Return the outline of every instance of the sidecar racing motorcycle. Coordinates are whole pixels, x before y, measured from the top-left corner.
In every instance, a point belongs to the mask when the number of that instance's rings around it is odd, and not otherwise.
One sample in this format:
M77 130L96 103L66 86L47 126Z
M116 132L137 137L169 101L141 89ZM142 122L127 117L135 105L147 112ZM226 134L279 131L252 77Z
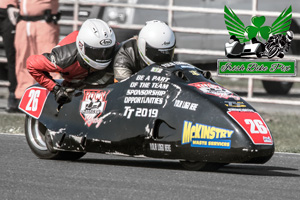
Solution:
M189 170L201 170L214 169L230 163L265 163L271 158L274 152L274 143L269 128L256 110L238 95L226 89L207 77L203 71L196 67L187 63L179 62L172 62L159 65L153 64L121 82L112 84L104 88L91 86L74 91L72 102L65 104L59 110L53 94L38 84L32 86L26 90L19 105L19 109L26 113L25 126L25 132L28 145L36 156L43 159L52 159L75 160L80 158L89 152L155 158L179 160L183 167Z

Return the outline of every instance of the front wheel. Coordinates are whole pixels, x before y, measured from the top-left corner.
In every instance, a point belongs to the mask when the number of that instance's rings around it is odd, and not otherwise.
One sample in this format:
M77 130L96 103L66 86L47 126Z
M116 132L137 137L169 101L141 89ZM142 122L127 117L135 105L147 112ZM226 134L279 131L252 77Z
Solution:
M27 115L25 119L25 134L27 142L30 148L34 154L38 157L42 159L71 160L76 160L80 158L85 155L85 152L78 152L56 151L49 151L46 144L45 140L45 136L48 130L45 126L36 119L33 118Z

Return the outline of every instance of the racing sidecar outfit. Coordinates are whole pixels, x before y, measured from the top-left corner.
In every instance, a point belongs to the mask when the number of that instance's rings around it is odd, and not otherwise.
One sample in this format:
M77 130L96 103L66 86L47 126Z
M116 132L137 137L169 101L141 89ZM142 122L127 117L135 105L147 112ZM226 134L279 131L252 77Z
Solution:
M72 82L82 80L88 76L96 73L98 79L102 79L98 83L105 84L113 83L113 68L111 64L103 70L96 71L92 73L92 69L83 61L77 50L76 45L76 38L78 34L78 31L74 31L63 39L57 46L52 49L51 53L45 53L41 55L34 55L30 56L27 60L27 68L29 72L39 84L51 91L58 84L52 78L49 74L49 72L59 72L64 79L68 82Z
M138 52L137 41L135 37L123 42L118 52L115 57L114 64L114 71L115 81L120 81L130 77L133 74L139 71L147 66L147 65L140 56Z

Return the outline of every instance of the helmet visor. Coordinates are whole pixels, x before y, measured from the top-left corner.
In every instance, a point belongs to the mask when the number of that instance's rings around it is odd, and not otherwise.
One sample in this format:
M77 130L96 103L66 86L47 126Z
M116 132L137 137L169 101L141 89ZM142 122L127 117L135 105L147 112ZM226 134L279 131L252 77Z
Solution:
M112 60L112 55L114 50L114 46L105 48L97 48L90 46L89 45L85 43L84 45L85 55L90 59L96 62L100 63L104 63L108 62Z
M146 56L151 60L154 62L158 63L169 62L173 60L175 45L169 48L164 48L158 49L151 46L147 43L146 44Z

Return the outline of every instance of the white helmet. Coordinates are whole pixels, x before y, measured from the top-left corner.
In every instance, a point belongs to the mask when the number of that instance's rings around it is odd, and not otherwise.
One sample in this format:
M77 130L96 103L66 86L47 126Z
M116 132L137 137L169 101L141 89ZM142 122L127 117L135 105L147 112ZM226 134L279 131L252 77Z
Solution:
M176 41L174 32L171 29L166 23L156 20L148 21L144 27L143 27L139 33L138 40L137 44L140 56L141 56L145 63L149 65L155 62L161 63L164 62L169 62L173 60L174 52Z
M98 70L102 70L108 66L112 60L112 56L116 42L116 38L113 30L109 27L107 23L99 19L87 19L82 25L79 31L76 41L76 45L79 53L83 60L91 67Z

